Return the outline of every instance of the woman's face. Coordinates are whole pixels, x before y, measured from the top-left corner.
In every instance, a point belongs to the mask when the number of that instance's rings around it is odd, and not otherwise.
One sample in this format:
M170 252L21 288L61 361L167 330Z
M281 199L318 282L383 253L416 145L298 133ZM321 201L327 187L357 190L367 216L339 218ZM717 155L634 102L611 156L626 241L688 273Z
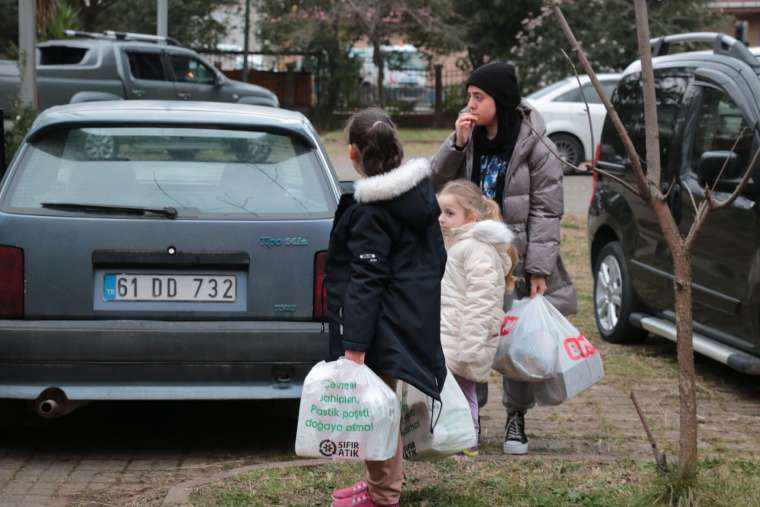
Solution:
M438 196L438 201L441 212L439 216L439 223L444 234L446 234L452 230L473 221L463 206L462 207L454 196L449 194L443 194Z
M487 126L492 124L497 121L496 110L496 104L493 98L484 91L476 86L471 85L467 87L468 101L467 105L470 113L474 115L478 118L476 124L480 126Z

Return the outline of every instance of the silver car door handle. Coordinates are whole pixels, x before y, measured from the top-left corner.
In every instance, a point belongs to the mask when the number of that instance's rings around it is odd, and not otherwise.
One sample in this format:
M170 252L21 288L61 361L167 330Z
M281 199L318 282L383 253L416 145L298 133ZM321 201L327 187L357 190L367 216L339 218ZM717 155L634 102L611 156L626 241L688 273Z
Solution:
M145 91L137 89L133 89L132 93L134 96L139 98L144 96L145 95Z
M191 98L191 94L188 92L178 92L177 95L179 98L184 99L189 99Z

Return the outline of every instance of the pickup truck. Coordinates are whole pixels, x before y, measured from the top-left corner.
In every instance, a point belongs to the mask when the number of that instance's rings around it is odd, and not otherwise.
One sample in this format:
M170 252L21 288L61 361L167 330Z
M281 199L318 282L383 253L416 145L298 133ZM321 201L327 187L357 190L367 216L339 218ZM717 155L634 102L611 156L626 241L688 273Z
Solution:
M229 79L214 67L205 61L194 51L159 38L134 34L89 35L88 37L48 41L37 45L37 80L39 109L43 110L55 105L102 100L133 99L187 100L200 101L227 102L277 107L279 103L275 94L262 87ZM17 94L21 76L16 61L0 60L0 110L8 112L13 99Z

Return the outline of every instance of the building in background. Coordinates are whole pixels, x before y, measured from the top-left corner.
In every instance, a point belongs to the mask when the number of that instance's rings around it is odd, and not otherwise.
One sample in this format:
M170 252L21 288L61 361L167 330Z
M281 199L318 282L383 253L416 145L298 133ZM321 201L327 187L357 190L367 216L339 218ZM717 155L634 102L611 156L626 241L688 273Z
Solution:
M717 11L734 17L735 19L722 29L722 32L735 36L745 41L748 46L760 46L760 1L752 0L727 0L725 1L715 1L711 3L711 7Z

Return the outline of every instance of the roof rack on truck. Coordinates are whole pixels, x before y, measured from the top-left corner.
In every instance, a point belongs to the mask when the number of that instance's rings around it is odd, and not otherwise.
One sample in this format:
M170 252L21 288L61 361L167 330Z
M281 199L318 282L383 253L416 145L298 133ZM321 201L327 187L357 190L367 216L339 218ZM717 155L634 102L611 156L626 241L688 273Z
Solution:
M114 31L110 30L103 32L90 32L75 30L65 30L65 34L70 37L88 38L97 39L119 40L145 42L178 46L183 46L180 42L171 37L160 36L156 35L127 32Z
M754 69L760 69L760 62L755 55L752 54L744 43L726 34L714 32L694 32L688 33L671 35L650 39L650 43L653 57L668 55L671 44L686 44L698 42L711 42L713 45L713 50L714 54L729 56L745 63Z

